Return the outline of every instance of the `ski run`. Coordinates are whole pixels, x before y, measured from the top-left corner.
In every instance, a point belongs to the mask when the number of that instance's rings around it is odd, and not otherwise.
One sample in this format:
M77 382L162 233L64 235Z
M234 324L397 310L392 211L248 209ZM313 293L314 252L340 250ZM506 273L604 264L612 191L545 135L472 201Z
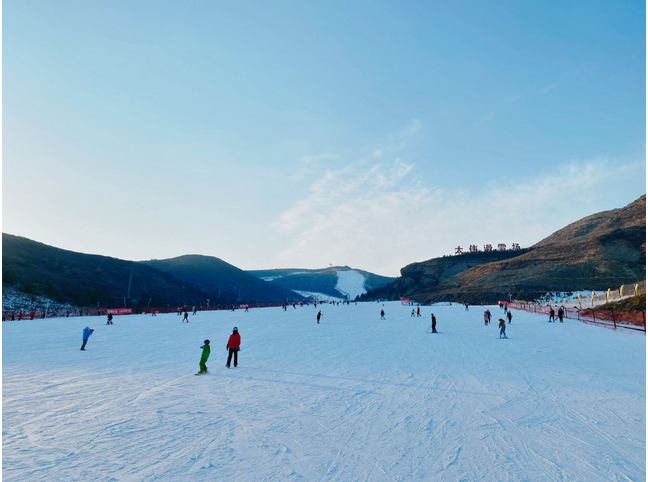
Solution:
M393 302L306 306L197 313L184 324L176 314L115 316L113 325L106 325L106 317L84 317L3 323L3 481L413 481L637 481L646 480L646 341L643 335L616 332L570 320L549 324L544 316L517 311L505 330L510 339L499 339L498 321L505 313L491 305L492 324L484 325L482 306L421 306L421 317L410 317L411 307ZM238 326L242 342L237 368L226 369L226 344L234 326ZM206 338L211 341L207 375L195 376ZM82 330L87 326L94 329L84 352L80 350ZM436 316L438 334L430 334L430 313ZM323 315L319 326L315 319L319 309Z

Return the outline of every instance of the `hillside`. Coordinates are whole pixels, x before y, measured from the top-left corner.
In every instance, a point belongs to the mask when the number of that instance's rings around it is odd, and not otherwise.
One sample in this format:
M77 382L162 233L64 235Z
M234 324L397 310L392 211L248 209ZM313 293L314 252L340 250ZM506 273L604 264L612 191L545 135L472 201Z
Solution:
M140 262L126 261L105 256L91 255L56 248L21 237L3 233L3 288L8 287L29 296L42 297L77 306L96 306L113 307L124 306L124 297L128 307L138 308L145 307L151 299L151 306L207 304L207 298L214 304L230 304L238 302L277 302L302 299L299 295L282 290L216 258L201 256L185 256L168 260Z
M489 302L507 298L532 299L551 291L604 290L645 278L646 249L646 195L625 207L594 214L569 225L537 243L529 249L518 252L503 252L513 254L500 259L489 259L485 253L467 254L443 258L438 258L407 266L401 270L401 276L392 284L368 294L366 299L409 297L421 302L448 301Z
M353 269L347 266L338 266L320 269L288 269L254 270L248 272L272 284L286 289L309 293L316 293L333 297L353 299L367 291L384 286L395 280L394 278L377 275L366 271Z
M169 259L145 261L141 264L157 269L189 284L200 294L204 304L209 297L214 304L218 299L235 301L239 300L255 303L290 302L304 300L302 296L284 287L269 283L218 258L199 255L187 255Z
M145 306L151 297L155 304L169 303L173 304L198 302L203 299L200 294L171 275L139 263L103 256L83 254L53 247L24 238L2 233L3 286L9 286L23 293L47 297L59 302L80 306L123 306L125 296L129 307ZM130 295L128 291L131 272Z

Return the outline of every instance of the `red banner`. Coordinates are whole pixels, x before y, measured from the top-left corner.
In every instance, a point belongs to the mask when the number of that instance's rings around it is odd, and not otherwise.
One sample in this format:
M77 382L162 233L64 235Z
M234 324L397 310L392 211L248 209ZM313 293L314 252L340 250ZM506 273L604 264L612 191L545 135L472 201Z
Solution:
M127 314L132 314L133 311L132 308L119 308L117 309L107 309L106 312L108 314L120 315Z

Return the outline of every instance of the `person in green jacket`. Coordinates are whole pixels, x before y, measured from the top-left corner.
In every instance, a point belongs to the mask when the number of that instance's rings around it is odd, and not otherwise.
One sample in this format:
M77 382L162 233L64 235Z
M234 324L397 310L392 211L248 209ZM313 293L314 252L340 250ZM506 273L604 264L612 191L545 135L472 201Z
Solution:
M198 374L196 375L207 373L207 369L206 362L209 357L210 353L210 344L209 346L210 341L208 339L204 341L204 345L200 347L203 349L199 365L200 366L200 370Z

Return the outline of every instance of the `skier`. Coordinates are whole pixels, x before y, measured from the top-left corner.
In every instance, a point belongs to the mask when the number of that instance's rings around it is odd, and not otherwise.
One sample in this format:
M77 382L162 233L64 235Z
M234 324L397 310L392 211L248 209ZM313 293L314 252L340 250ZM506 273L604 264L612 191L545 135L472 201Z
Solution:
M558 316L560 324L561 323L563 323L564 312L562 307L560 307L558 311Z
M83 340L83 344L82 345L81 350L85 351L85 347L89 338L92 334L94 330L86 326L83 331L83 335L82 336Z
M487 326L489 322L488 315L486 311L483 314L483 315L485 326Z
M322 314L320 310L317 315L317 324L320 324L320 320L323 315Z
M210 346L209 344L210 342L207 338L204 342L204 345L200 347L203 350L201 356L199 364L200 370L196 375L207 373L207 369L206 362L209 357L210 353Z
M240 349L241 338L238 332L238 328L234 326L232 335L230 335L226 348L229 352L226 367L230 369L230 363L233 355L234 359L234 367L237 367L238 361L238 352Z
M420 311L420 307L417 307L416 314L417 317L420 317L421 316Z
M555 322L555 312L553 308L551 307L550 306L549 317L549 322Z
M30 320L34 320L35 316L35 312L33 309L29 314L29 318Z
M467 302L464 302L465 310L465 311L469 311L469 306Z
M185 322L189 323L188 316L188 312L185 311L184 314L183 320L180 322Z
M490 310L488 309L487 308L486 313L488 317L488 324L492 323L491 322L491 315L492 317Z
M504 313L506 314L508 310L508 305L506 304L504 304Z
M512 319L512 313L513 312L509 311L507 313L508 324L510 324Z
M434 315L435 314L431 314L431 333L437 333L436 328L436 319Z
M245 311L243 312L249 312L249 306L247 305L245 307Z
M499 338L507 338L505 331L506 327L506 323L505 323L504 319L500 318L499 321L500 334Z
M413 308L411 312L411 317L415 317L415 311Z
M385 314L384 310L381 309L380 316L381 316L381 320L384 320L385 318Z
M23 317L23 315L22 311L19 311L18 314L18 321L21 321Z
M113 323L113 316L112 314L108 314L107 316L107 320L106 324L108 325L112 325Z
M193 312L193 315L196 315L196 309L195 304L192 308Z

